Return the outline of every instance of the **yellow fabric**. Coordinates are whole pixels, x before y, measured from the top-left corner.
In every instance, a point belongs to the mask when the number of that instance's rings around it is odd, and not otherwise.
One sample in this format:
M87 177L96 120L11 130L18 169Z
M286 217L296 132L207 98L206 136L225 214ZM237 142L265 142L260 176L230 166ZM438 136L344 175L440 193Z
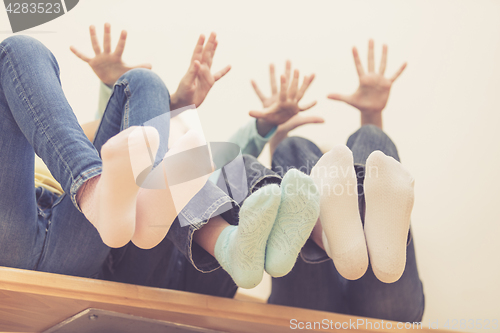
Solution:
M61 186L55 179L50 172L48 168L42 160L37 156L35 156L35 187L42 187L58 195L64 194L64 192Z

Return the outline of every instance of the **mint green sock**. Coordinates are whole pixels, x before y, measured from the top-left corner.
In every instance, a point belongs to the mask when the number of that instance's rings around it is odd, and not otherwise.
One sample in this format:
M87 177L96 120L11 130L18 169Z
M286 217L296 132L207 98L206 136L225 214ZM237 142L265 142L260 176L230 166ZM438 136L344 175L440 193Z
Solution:
M281 198L281 192L278 185L274 184L263 187L249 196L242 205L239 216L239 226L229 226L224 229L218 238L215 247L215 257L221 265L223 269L227 271L239 287L250 289L258 285L262 280L264 268L266 245L277 214Z
M289 273L293 267L302 248L309 237L318 219L320 208L319 203L320 197L317 187L309 176L295 169L291 169L285 175L281 184L281 201L276 220L273 226L266 249L266 253L265 270L273 277L282 277Z

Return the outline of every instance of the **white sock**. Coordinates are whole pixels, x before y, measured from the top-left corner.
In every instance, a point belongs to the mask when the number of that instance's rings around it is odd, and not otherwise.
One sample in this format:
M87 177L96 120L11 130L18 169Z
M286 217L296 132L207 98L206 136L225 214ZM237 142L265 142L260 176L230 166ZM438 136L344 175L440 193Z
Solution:
M352 152L344 145L337 145L327 153L323 155L311 171L311 175L320 192L320 219L323 230L323 242L328 255L332 258L336 268L343 277L350 280L354 280L363 276L368 266L368 257L365 238L358 208L357 180L353 164Z
M407 239L414 199L414 179L406 169L397 161L379 151L375 151L368 157L366 164L364 186L366 206L365 225L365 232L371 265L375 275L381 282L390 283L397 281L403 273L406 262L406 253Z
M104 243L111 247L120 247L126 245L131 239L135 231L136 211L136 200L139 187L136 183L133 170L135 165L147 164L150 159L150 154L156 155L159 144L159 135L154 127L130 127L108 140L101 148L101 156L103 163L103 170L101 176L90 180L78 195L78 201L85 216L97 229Z
M136 229L132 240L134 244L140 248L149 249L155 246L162 241L176 217L189 201L198 193L208 180L209 174L178 185L168 186L167 178L165 172L165 164L170 162L169 157L206 144L203 138L197 132L190 130L176 141L168 152L163 160L155 169L151 175L154 179L146 179L146 182L163 182L164 188L151 189L149 188L141 188L137 198L137 210ZM189 169L191 163L200 163L196 159L188 163L184 163L178 166L174 165L173 168Z

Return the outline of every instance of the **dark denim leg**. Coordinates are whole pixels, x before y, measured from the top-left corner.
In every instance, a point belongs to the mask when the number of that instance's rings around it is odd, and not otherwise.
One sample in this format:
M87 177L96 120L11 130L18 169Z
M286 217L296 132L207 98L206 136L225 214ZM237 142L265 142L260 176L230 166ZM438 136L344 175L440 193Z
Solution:
M346 302L344 294L345 280L340 276L331 260L325 261L318 263L309 263L305 262L302 256L299 256L291 272L285 276L280 278L272 278L272 291L268 301L269 304L273 304L297 307L309 309L339 313L347 313Z
M370 265L366 274L361 278L355 281L347 281L346 295L349 305L349 313L353 315L400 321L420 321L423 315L424 305L424 297L422 284L419 278L415 256L414 243L409 233L408 239L406 267L402 276L397 282L390 284L383 283L376 278ZM364 180L364 166L369 155L375 150L379 150L399 161L399 156L395 145L389 137L378 127L371 125L362 127L348 139L347 146L352 150L358 178L358 184L362 184ZM365 205L361 187L359 204L363 220Z
M338 273L333 263L322 249L317 246L310 238L306 243L292 271L287 275L281 278L272 278L272 292L268 302L272 304L276 304L341 313L346 313L345 301L342 296L345 285L345 281ZM285 174L289 169L294 168L308 174L323 154L317 146L307 139L296 137L291 137L284 140L278 146L273 156L272 165L273 171L281 175Z
M182 278L170 278L169 283L169 288L209 295L224 297L233 297L236 292L237 287L227 272L222 269L215 269L219 266L216 260L197 244L191 241L180 245L185 246L177 248L173 260L177 268L177 274ZM211 216L221 215L229 224L237 225L239 221L238 217L239 209L244 200L238 200L244 192L246 197L260 188L273 183L277 184L281 183L281 177L263 166L255 157L248 155L243 155L243 163L246 173L242 179L240 166L233 164L226 166L220 176L217 183L218 187L235 201L229 202ZM191 237L194 232L190 227L181 228L178 224L168 233L172 237L181 232L188 232L187 238ZM190 247L192 258L188 256Z

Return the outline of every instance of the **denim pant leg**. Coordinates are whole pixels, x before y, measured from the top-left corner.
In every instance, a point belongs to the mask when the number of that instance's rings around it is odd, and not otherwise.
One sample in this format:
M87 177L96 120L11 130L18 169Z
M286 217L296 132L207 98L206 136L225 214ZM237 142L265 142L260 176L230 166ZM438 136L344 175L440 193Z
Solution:
M227 272L222 269L216 269L219 265L217 261L197 244L191 243L177 244L171 259L169 270L171 272L166 284L167 288L215 296L232 298L237 290L237 286ZM232 163L226 166L217 181L218 187L228 198L231 193L233 202L228 202L226 207L214 212L212 216L221 215L228 223L235 225L239 223L238 215L240 207L246 197L260 188L270 184L280 184L281 177L263 166L255 157L248 155L243 155L244 174L240 173L242 164ZM185 232L195 233L192 228L184 227ZM168 233L172 236L179 232L181 228ZM240 196L245 192L244 199ZM230 203L235 204L232 208Z
M365 275L356 281L348 281L346 287L346 296L349 306L349 312L353 315L400 321L420 321L423 315L424 307L424 300L423 287L419 277L416 261L414 243L410 232L408 238L406 266L402 276L398 281L390 284L383 283L376 278L370 265ZM378 127L371 125L362 127L348 139L347 145L353 153L354 162L358 177L358 184L364 181L364 166L369 155L375 150L379 150L399 161L399 156L395 145L389 137ZM364 221L364 195L359 192L359 200L361 215Z
M23 268L44 270L44 263L52 263L50 271L67 274L87 276L93 274L92 269L88 270L97 259L94 254L108 251L105 247L90 249L92 253L84 253L90 248L80 245L91 244L95 239L96 233L88 221L76 218L69 223L82 224L81 228L74 230L73 241L53 252L48 251L48 238L63 240L66 234L60 234L50 226L60 218L51 215L51 205L65 200L72 211L77 212L76 193L83 182L101 173L101 161L96 151L83 132L65 97L60 84L58 64L51 52L37 40L24 36L15 36L6 39L0 43L0 92L1 142L0 163L1 167L0 186L4 192L0 199L0 265ZM43 190L37 190L37 197L45 204L37 206L35 196L33 166L34 152L40 156L63 188L66 194L58 198L54 195L49 195L50 200L44 200ZM71 263L64 259L71 254L77 255ZM60 223L68 223L64 216ZM89 258L93 263L83 261Z
M104 143L119 132L131 126L139 126L161 115L154 124L160 135L160 147L157 156L163 157L167 149L169 128L169 94L161 79L150 70L142 69L135 69L126 73L117 81L94 139L94 145L99 153ZM46 251L51 254L58 253L64 248L72 247L87 249L79 253L69 253L61 259L73 264L77 268L89 272L94 276L100 274L102 265L109 256L117 258L126 247L134 246L131 242L123 248L110 250L102 242L96 230L88 223L83 215L71 208L66 199L63 199L52 208L53 219L50 227L56 237L51 235L47 238ZM40 270L53 271L57 269L52 262L46 262L42 260ZM92 233L96 235L79 244L79 238L74 236L80 233ZM129 274L138 274L135 270ZM88 267L81 262L92 265Z
M284 277L272 279L272 291L267 303L342 313L347 313L344 297L344 287L345 281L337 271L333 263L323 250L310 239L308 239L302 250L291 272ZM323 154L317 146L307 139L296 137L289 137L281 142L274 153L272 160L272 170L283 176L289 169L294 168L308 174Z
M242 155L242 160L238 159L224 167L217 181L217 185L209 181L195 196L181 212L169 231L167 235L193 266L201 272L208 273L220 267L217 260L193 241L193 234L207 223L210 218L221 215L229 224L237 225L239 209L245 198L262 186L272 183L281 183L281 178L273 172L262 165L255 157L248 155Z

